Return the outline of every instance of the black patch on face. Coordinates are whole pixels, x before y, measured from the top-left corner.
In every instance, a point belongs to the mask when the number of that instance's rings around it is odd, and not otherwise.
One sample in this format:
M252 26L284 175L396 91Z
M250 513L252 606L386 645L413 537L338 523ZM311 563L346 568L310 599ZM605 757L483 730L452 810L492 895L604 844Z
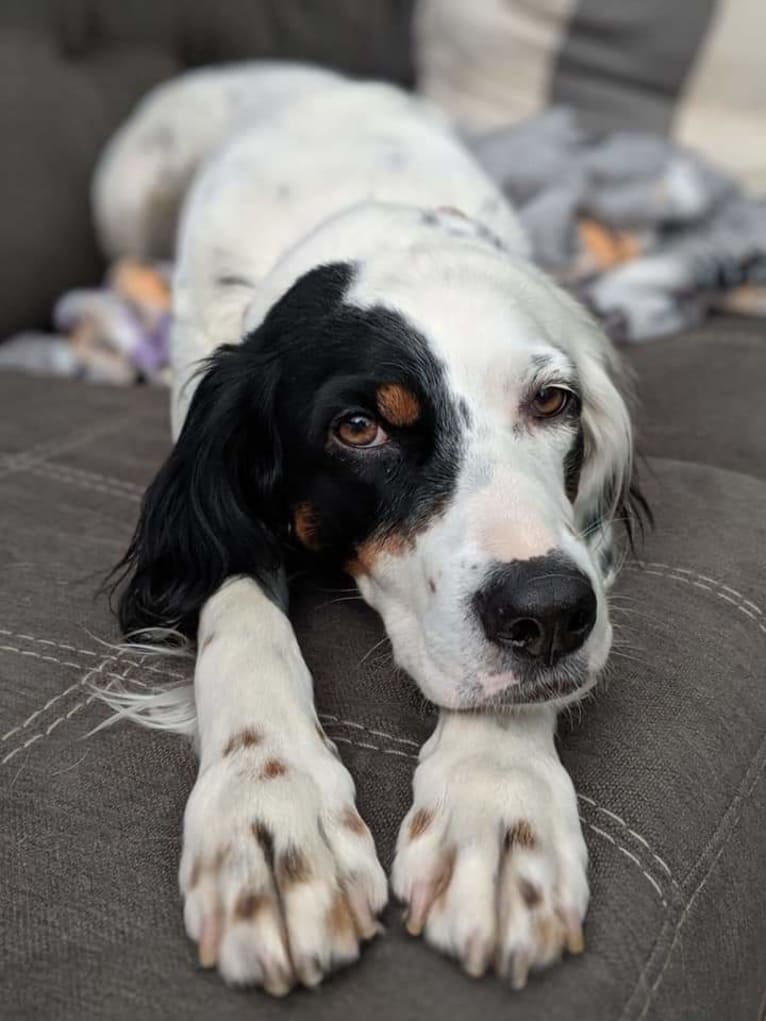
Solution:
M580 423L573 441L564 459L564 479L566 495L572 504L575 500L578 492L579 482L585 456L584 431Z
M307 274L276 307L259 330L244 342L281 363L281 379L275 407L275 425L283 447L284 498L288 508L306 502L316 509L318 546L333 558L347 559L366 538L415 533L444 505L453 491L460 463L461 432L457 411L447 391L443 368L429 348L427 341L401 315L383 307L363 309L342 302L353 277L352 266L324 266ZM399 384L413 394L421 409L416 422L403 428L384 423L390 441L380 448L361 450L346 448L330 439L331 425L342 413L356 409L377 415L377 387L389 383ZM317 309L312 321L306 322L306 310Z
M367 538L409 537L440 511L452 494L461 462L461 425L445 382L444 370L421 335L400 314L380 306L364 309L343 303L355 269L341 263L316 268L298 280L241 345L223 345L208 359L175 448L147 493L134 538L117 571L129 579L118 610L125 633L153 626L173 626L193 636L201 607L229 576L252 576L277 598L293 514L299 506L310 505L318 547L335 563L344 563ZM377 416L376 388L394 382L415 396L421 411L416 422L406 426L384 425L391 442L370 450L346 448L331 439L333 421L348 412L361 411Z

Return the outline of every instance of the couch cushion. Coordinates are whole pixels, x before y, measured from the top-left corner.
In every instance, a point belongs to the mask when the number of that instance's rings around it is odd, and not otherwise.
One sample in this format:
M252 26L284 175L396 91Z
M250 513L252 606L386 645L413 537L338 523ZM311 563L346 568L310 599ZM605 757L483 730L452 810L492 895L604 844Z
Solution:
M187 672L182 664L114 651L115 628L104 600L93 600L98 581L125 547L145 485L167 448L166 395L149 389L120 390L0 375L0 666L0 873L3 877L0 961L6 1016L17 1018L250 1018L359 1016L408 1018L523 1017L530 1020L755 1019L762 988L766 927L763 776L766 724L762 663L766 622L766 483L736 472L668 459L653 459L648 487L659 521L642 566L628 563L618 586L618 637L608 685L596 699L562 726L561 749L576 784L590 853L593 899L585 931L589 948L514 994L491 977L478 983L404 933L395 908L388 912L388 933L367 950L360 965L332 979L318 993L298 992L285 1004L225 988L214 974L199 971L182 927L176 877L182 812L196 769L184 740L123 725L86 735L106 714L90 693L88 680L174 680ZM392 670L386 650L368 654L383 633L372 611L307 582L296 595L297 630L315 676L322 719L358 782L361 809L373 828L384 862L390 864L398 822L406 810L417 749L434 721L410 682Z
M624 348L624 356L635 371L638 398L637 421L640 449L644 454L692 461L766 477L766 402L762 396L766 358L766 323L758 320L715 317L691 332L678 336Z

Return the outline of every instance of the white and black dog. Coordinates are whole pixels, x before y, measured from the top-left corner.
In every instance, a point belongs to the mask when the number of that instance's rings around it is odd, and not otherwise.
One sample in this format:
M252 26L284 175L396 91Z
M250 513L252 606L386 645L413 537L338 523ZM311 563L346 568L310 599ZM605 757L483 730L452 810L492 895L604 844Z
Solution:
M411 810L401 825L392 890L407 906L407 927L478 975L491 964L517 988L530 971L580 949L589 887L575 792L554 748L556 712L591 689L605 666L612 638L606 591L615 569L613 522L630 518L633 464L630 415L615 382L617 359L602 333L578 305L531 265L513 211L434 108L396 89L287 65L196 73L153 93L116 137L102 161L94 192L102 236L111 251L147 254L170 226L185 188L174 285L173 390L174 449L151 486L127 557L119 620L128 636L171 627L197 642L193 698L201 768L186 809L180 878L187 930L205 966L217 965L225 980L283 994L295 984L315 985L332 969L356 958L387 899L387 883L369 831L354 807L354 783L318 723L309 674L286 613L285 548L295 543L344 567L383 620L396 660L441 710L436 731L421 751Z

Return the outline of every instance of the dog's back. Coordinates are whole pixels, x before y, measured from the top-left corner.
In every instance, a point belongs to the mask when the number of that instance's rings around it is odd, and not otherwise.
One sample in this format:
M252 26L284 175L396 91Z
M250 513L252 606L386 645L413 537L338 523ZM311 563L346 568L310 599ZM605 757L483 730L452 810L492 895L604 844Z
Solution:
M178 237L174 303L173 365L175 382L174 429L178 429L184 413L180 395L195 365L222 343L240 340L243 320L256 289L284 254L330 217L359 204L380 202L424 208L453 207L491 230L510 250L523 251L525 243L511 208L455 136L445 118L429 104L394 87L378 83L353 82L336 75L287 65L263 69L211 72L164 87L155 100L146 101L123 131L119 144L98 176L98 211L119 208L126 165L140 165L140 147L148 132L183 136L185 149L171 174L157 167L143 170L139 190L133 173L131 233L111 226L112 248L129 243L150 255L152 240L167 232L167 212L176 208L191 178ZM217 114L203 131L188 131L194 107L204 119L206 94ZM352 230L342 239L347 248L333 256L354 260L356 241ZM110 233L104 211L102 233ZM156 222L159 216L166 218L162 230Z

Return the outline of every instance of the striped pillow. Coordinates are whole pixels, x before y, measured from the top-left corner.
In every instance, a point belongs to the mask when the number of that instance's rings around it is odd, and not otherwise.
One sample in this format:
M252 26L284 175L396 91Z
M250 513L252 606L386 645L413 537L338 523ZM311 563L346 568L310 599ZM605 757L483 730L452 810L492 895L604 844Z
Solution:
M766 0L469 0L417 0L415 23L415 52L420 90L445 107L468 129L483 130L511 124L556 102L577 108L585 125L596 130L633 129L657 132L702 152L754 191L766 192L766 72L762 53L766 34Z

